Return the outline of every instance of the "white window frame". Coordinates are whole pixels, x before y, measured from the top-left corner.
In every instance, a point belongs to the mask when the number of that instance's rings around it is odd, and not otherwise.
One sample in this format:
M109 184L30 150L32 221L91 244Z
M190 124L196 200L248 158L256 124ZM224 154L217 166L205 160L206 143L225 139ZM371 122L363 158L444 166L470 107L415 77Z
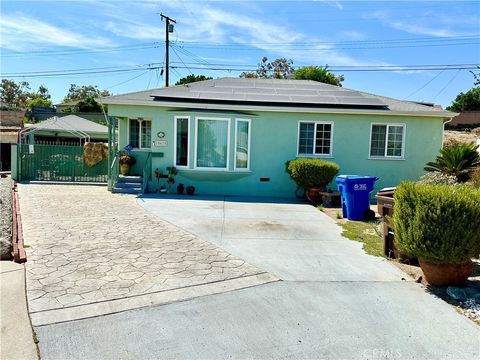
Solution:
M234 171L242 172L246 172L250 171L250 162L251 134L251 119L241 118L235 118L235 132L234 153ZM237 132L238 127L237 126L238 122L247 122L248 124L248 130L247 151L247 167L245 168L237 168L236 158L237 146L237 141L238 137Z
M298 122L297 137L297 147L296 151L297 153L297 157L314 157L329 158L333 158L333 151L334 141L333 143L334 135L334 121L313 121L303 120ZM327 124L331 125L331 129L330 148L329 154L321 154L315 153L316 143L317 124ZM301 124L311 124L314 123L314 136L313 153L299 153L300 134L300 130Z
M194 159L194 169L198 170L211 171L228 171L230 163L230 146L231 148L230 139L230 128L231 118L209 117L195 117L195 136ZM198 133L198 121L200 120L226 121L228 125L227 130L227 152L226 167L222 168L203 167L199 167L197 164Z
M135 121L140 122L139 131L139 147L135 148L131 148L137 150L151 150L151 141L149 147L142 147L142 124L145 120L150 122L150 131L152 131L152 120L150 119L146 119L142 118L142 120L139 120L139 118L128 118L127 127L127 144L130 144L130 121Z
M368 154L368 158L373 160L377 159L399 160L405 160L405 150L406 136L405 138L406 130L406 123L371 123L370 129L369 150ZM389 128L396 126L402 126L403 131L402 136L402 143L401 156L397 156L387 155L388 145L388 140ZM372 156L371 153L372 140L373 126L387 126L386 133L385 143L384 156Z
M190 121L190 116L185 116L177 115L179 116L174 116L174 161L175 165L174 166L179 169L186 169L190 168L190 144L191 140ZM187 165L179 165L176 163L177 159L177 120L180 119L187 119L188 134L187 145Z

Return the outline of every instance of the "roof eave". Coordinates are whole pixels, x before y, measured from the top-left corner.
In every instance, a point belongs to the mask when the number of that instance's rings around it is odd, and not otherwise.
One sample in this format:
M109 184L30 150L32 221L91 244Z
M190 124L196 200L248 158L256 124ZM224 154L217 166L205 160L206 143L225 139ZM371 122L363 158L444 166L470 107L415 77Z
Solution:
M164 107L195 108L207 110L209 109L216 110L242 110L259 111L282 112L297 112L320 113L356 114L375 115L389 115L410 116L451 118L460 114L447 111L428 111L424 112L416 111L398 111L384 110L362 109L321 108L313 107L298 107L266 106L250 105L220 104L188 102L179 102L143 100L111 99L108 101L104 101L104 104L111 105L134 105L145 106Z

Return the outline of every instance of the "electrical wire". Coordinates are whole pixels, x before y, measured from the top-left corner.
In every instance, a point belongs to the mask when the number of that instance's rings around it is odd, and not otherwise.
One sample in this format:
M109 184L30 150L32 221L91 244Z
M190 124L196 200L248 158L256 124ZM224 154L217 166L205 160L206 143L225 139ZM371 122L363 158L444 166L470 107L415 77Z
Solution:
M459 74L462 71L459 69L446 84L431 100L433 101L434 100L452 83Z
M421 87L414 91L403 99L404 100L408 99L409 98L417 93L423 89L427 86L442 74L445 70L446 69L442 69L438 74L428 81L423 85Z

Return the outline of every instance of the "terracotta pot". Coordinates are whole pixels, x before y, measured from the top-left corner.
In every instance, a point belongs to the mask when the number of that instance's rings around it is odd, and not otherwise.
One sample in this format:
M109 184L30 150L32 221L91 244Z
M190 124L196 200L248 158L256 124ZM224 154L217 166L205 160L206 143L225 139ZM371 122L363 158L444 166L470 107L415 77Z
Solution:
M313 187L309 189L305 192L306 199L307 198L311 203L315 204L319 203L321 201L322 195L319 193L323 191L323 189L318 187Z
M421 259L419 259L420 266L424 274L426 280L430 285L442 287L453 285L460 285L466 282L468 278L473 273L473 263L470 261L464 264L434 264Z
M195 191L195 187L193 186L187 186L186 189L186 193L189 195L193 195Z
M120 167L120 173L123 175L128 175L130 169L130 165L126 164L121 164Z
M183 184L179 184L177 187L177 193L179 194L183 194L183 193L185 189Z

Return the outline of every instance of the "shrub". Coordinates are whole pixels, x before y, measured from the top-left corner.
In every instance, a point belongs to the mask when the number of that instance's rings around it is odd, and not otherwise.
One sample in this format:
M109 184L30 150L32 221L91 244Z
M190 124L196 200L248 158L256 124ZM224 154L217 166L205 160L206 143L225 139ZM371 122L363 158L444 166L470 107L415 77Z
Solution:
M480 190L480 166L478 166L471 174L470 178L471 182L471 183L475 188L479 188Z
M333 179L339 171L339 166L335 163L319 159L309 158L299 158L286 162L286 171L296 183L299 188L308 189L315 187L325 188Z
M480 190L464 185L452 186L442 186L407 183L400 183L395 192L395 209L393 218L394 224L396 245L400 251L429 262L443 264L461 264L480 254Z
M457 179L455 176L444 174L440 172L429 172L421 177L418 183L422 184L431 185L453 185L457 184Z
M453 145L448 147L445 147L440 150L440 155L437 157L435 162L429 162L425 168L426 171L435 172L441 172L448 175L452 175L456 176L459 182L465 182L469 180L469 174L474 170L477 165L480 165L480 155L477 151L478 147L475 143L466 144L462 143L462 144Z

